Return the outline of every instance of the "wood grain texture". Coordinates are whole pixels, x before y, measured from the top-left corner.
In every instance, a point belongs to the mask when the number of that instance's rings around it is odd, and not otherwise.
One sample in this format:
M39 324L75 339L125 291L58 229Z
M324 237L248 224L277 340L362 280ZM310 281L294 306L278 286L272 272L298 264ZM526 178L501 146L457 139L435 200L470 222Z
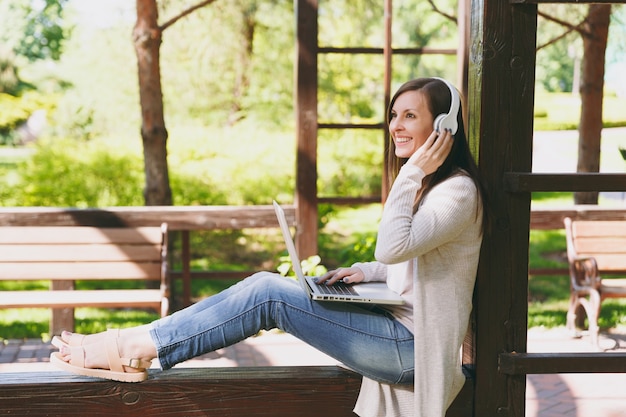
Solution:
M86 226L109 227L127 227L158 226L162 223L167 223L169 231L188 230L209 230L278 227L278 223L272 206L154 206L146 207L127 207L91 208L83 209L39 207L0 207L0 226ZM295 208L292 204L283 206L289 225L295 225Z
M224 368L176 369L164 372L151 371L150 380L137 384L126 384L74 376L64 373L4 374L0 386L1 415L58 416L195 416L272 416L333 417L354 416L352 411L360 385L360 375L335 367L262 367L258 368Z
M114 382L72 375L64 372L4 373L0 381L0 415L13 416L99 416L136 417L195 416L236 417L263 416L282 417L354 417L353 409L361 385L361 376L344 368L333 366L300 366L290 367L181 368L167 371L149 370L150 377L147 381L135 384ZM466 372L466 384L448 411L446 417L465 417L472 415L473 387L471 378Z

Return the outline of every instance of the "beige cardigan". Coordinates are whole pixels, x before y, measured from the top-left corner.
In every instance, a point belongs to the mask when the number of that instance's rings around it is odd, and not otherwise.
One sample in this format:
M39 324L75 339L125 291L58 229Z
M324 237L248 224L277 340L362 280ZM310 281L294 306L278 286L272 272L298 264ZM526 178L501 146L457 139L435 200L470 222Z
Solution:
M362 417L402 416L425 417L444 417L447 409L462 387L465 379L461 370L460 349L467 330L482 238L482 208L475 185L469 176L461 172L434 187L422 201L417 212L413 213L414 198L421 187L424 174L420 168L404 165L395 181L384 208L379 230L375 255L378 262L354 264L363 270L367 281L378 280L387 282L389 287L402 294L407 303L403 308L389 308L395 317L415 334L415 387L380 383L364 377L354 412Z

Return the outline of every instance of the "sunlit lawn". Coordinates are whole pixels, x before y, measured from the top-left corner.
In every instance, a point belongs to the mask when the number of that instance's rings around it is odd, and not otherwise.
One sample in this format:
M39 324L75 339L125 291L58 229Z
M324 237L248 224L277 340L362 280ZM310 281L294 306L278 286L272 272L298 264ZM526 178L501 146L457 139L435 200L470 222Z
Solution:
M580 113L580 98L576 95L569 93L547 93L537 92L535 96L535 113L534 128L537 130L574 130L578 128ZM626 108L626 98L613 96L604 97L603 108L603 121L607 127L616 126L625 126L626 122L624 112Z

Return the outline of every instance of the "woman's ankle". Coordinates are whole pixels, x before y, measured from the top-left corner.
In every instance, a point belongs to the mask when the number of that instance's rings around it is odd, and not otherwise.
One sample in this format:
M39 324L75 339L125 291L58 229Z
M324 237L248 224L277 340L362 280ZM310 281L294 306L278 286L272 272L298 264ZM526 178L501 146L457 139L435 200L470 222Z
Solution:
M150 361L157 357L156 347L148 331L136 332L126 335L121 335L118 341L118 349L121 357L141 359Z

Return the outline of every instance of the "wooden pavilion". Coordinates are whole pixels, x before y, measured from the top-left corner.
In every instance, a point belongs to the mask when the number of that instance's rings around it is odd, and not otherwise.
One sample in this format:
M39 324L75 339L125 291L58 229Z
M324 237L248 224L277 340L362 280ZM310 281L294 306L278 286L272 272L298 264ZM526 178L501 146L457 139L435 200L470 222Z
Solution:
M448 411L448 417L525 417L526 374L626 372L626 355L615 353L527 353L527 305L529 266L528 246L531 221L531 193L535 191L626 191L626 174L533 174L531 170L536 48L537 6L544 3L626 3L619 0L459 0L459 25L464 41L457 51L459 74L457 82L467 99L469 140L487 185L493 217L493 227L484 239L477 279L472 326L463 348L463 363L469 374L460 406ZM298 249L303 257L317 252L317 205L321 202L342 203L318 197L316 184L317 133L320 128L367 128L385 130L382 124L370 126L320 125L317 119L317 56L322 53L381 53L386 57L387 74L384 81L387 101L390 94L391 57L397 53L425 53L423 49L396 51L390 44L392 0L384 0L387 36L384 48L377 50L362 48L339 49L317 45L318 0L294 0L297 14L297 163L295 213L290 207L290 221L297 226ZM258 383L250 379L250 371L222 371L226 378L209 378L197 372L183 380L183 372L163 375L141 386L143 391L118 392L121 386L107 383L90 383L82 386L85 395L81 396L75 381L59 380L55 385L59 394L47 400L36 381L24 381L24 375L16 376L12 387L17 394L4 401L16 410L28 409L30 415L49 415L50 408L33 409L39 402L68 411L83 413L84 409L69 407L65 404L78 404L109 412L113 406L120 413L136 413L136 409L127 407L154 393L159 399L164 393L185 392L177 405L198 411L197 405L222 406L206 394L226 388L244 389L244 399L254 406L269 399L276 403L276 394L292 395L287 390L294 390L294 370L281 376L281 370L276 371L270 385L268 377L269 369L264 369ZM54 224L61 225L139 226L165 221L174 229L188 234L189 230L268 226L275 221L271 209L249 211L236 217L233 210L206 208L153 207L102 210L0 209L0 225ZM308 374L303 377L313 377L332 394L334 381L325 373ZM246 383L252 383L256 396L249 396ZM303 409L302 415L316 415L317 410ZM345 385L345 377L337 378L337 386ZM311 397L308 384L302 392ZM358 382L353 377L352 386L356 391ZM276 380L283 384L278 392ZM259 394L260 387L270 388ZM102 406L94 398L103 400ZM162 415L156 410L151 415Z
M459 0L459 27L462 41L457 52L458 76L457 82L467 99L469 140L487 184L494 218L493 229L485 236L475 292L473 328L464 345L464 364L473 371L473 417L498 416L521 417L525 415L526 374L582 372L626 372L626 356L600 353L576 354L527 354L527 333L528 255L531 191L626 191L626 174L531 174L536 51L537 11L539 3L625 3L625 0ZM398 53L424 53L423 49L395 51L391 45L391 0L384 0L386 40L383 50L375 51L358 48L345 49L327 48L317 44L317 0L296 0L297 26L297 159L296 216L299 250L304 256L317 253L317 204L329 200L318 198L316 184L316 150L317 130L323 128L381 128L373 126L321 125L317 123L317 55L324 53L383 53L386 61L385 96L388 102L392 54Z

